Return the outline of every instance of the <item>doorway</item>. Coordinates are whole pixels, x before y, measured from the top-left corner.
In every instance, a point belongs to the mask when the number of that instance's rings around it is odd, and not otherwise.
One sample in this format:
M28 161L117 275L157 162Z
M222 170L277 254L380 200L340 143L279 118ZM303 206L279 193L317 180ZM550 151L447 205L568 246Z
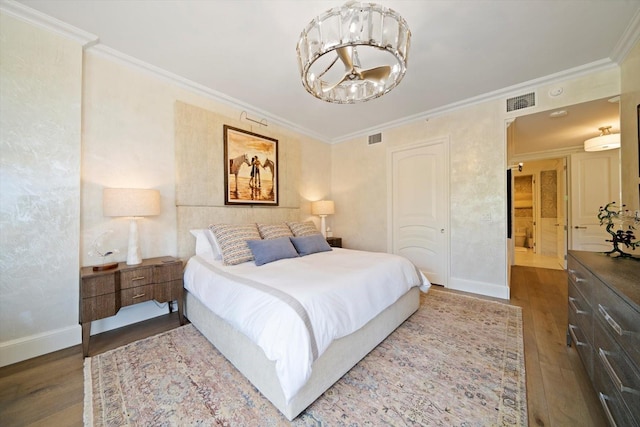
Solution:
M449 146L448 137L420 144L393 149L389 153L389 180L391 200L389 215L391 223L389 240L391 253L402 255L414 263L425 275L431 283L447 287L449 274L449 255L448 206Z
M513 207L514 264L535 267L555 269L563 269L566 250L566 242L565 227L566 219L565 192L566 175L566 158L553 158L523 162L522 171L514 171L514 178Z

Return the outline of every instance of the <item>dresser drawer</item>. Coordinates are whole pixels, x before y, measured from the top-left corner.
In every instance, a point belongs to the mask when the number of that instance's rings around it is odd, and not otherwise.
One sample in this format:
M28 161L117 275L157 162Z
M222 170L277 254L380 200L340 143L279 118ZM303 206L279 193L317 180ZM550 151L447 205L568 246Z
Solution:
M588 335L589 341L592 341L592 333L593 311L591 306L583 294L579 291L574 283L570 281L568 287L568 307L569 321L574 324L580 326L583 331Z
M593 309L594 311L594 317L601 321L604 328L627 353L630 358L635 365L640 367L640 314L630 305L623 300L608 287L598 281L597 293Z
M81 298L88 298L108 294L113 294L116 290L116 280L115 275L111 274L106 275L100 275L83 279L81 283Z
M154 292L154 285L145 285L132 288L122 289L120 295L121 306L126 306L150 300L154 299L153 290Z
M595 375L593 382L596 393L605 413L606 418L609 420L610 425L619 427L638 426L637 421L633 419L631 413L622 399L619 392L615 389L612 383L608 380L607 375L602 369L597 369Z
M568 266L567 270L570 281L575 284L587 300L592 300L593 284L592 282L594 277L592 273L572 257L570 255L567 262Z
M120 274L121 289L131 288L149 284L153 283L153 267L141 267L122 271L121 270Z
M601 382L607 384L607 390L614 389L621 400L635 419L640 423L640 376L629 359L619 346L605 329L608 327L600 322L596 322L594 326L594 370L601 371L597 374L602 376Z
M571 337L572 344L578 353L591 380L594 378L593 359L593 348L591 344L591 338L590 334L591 328L589 332L585 331L579 326L576 324L572 323L570 318L568 327L568 331Z
M181 260L176 262L165 263L155 266L153 274L154 275L153 283L160 283L167 282L175 280L181 280L183 276L183 266Z

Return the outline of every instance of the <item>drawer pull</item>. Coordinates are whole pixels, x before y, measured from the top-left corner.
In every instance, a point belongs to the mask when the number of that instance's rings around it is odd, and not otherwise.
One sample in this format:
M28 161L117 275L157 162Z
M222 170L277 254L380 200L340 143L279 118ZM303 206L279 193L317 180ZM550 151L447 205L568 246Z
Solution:
M131 298L134 299L140 298L146 295L145 294L145 293L140 294L136 295L135 295Z
M620 379L613 368L608 359L607 354L612 352L607 352L601 348L599 348L599 355L611 379L614 383L616 387L621 393L624 392L636 394L640 394L638 391L632 388L625 386Z
M569 332L571 336L572 340L575 344L577 346L585 346L588 344L587 343L579 341L576 336L574 331L577 327L571 324L569 324Z
M134 281L137 281L145 279L145 276L136 276L138 277L134 277L130 280Z
M601 392L599 392L599 399L610 424L613 427L617 427L617 425L609 408L607 403L608 397Z
M569 297L569 304L573 311L577 314L588 314L588 312L583 310L578 309L575 303L576 299L572 297Z
M623 335L623 331L619 324L610 316L604 307L600 304L598 304L598 309L600 313L611 327L615 330L618 335L621 336Z

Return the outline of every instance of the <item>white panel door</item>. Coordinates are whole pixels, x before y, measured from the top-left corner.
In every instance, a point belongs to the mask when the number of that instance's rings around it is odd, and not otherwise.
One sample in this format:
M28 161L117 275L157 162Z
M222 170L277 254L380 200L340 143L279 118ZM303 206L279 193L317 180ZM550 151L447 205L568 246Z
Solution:
M610 236L599 222L597 217L600 207L614 201L620 205L620 148L606 151L571 154L571 198L570 202L571 210L571 249L597 252L610 250L612 246L607 240Z
M448 147L445 141L432 144L396 150L391 153L391 205L392 227L391 244L393 253L406 257L418 267L432 283L447 286L448 282L448 261L449 257L448 232Z

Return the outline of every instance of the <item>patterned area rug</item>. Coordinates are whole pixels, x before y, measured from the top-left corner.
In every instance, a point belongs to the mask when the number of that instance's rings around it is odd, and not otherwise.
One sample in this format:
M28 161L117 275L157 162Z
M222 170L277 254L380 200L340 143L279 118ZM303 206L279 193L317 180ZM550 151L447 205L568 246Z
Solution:
M150 425L301 426L375 426L379 425L478 426L527 425L525 376L521 309L517 307L432 289L421 297L421 308L290 424L191 324L113 350L85 360L85 425L99 426Z

